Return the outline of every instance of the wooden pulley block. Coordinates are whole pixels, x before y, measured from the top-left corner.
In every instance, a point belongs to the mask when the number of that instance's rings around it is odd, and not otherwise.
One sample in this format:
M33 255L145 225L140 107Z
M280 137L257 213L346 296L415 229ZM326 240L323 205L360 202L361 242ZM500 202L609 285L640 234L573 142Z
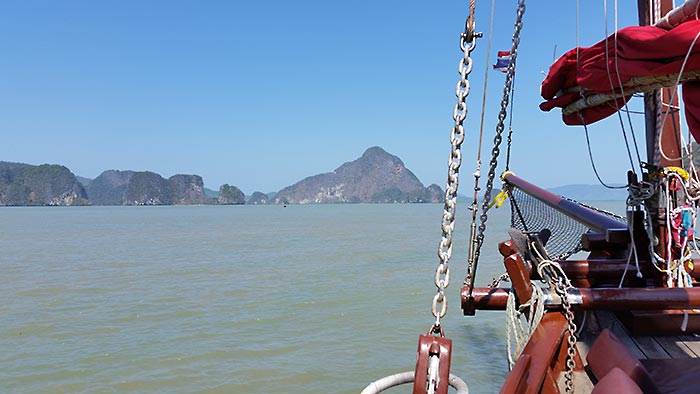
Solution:
M447 394L448 390L452 344L452 340L442 336L424 335L420 335L415 373L413 394L426 394L430 393L441 394Z

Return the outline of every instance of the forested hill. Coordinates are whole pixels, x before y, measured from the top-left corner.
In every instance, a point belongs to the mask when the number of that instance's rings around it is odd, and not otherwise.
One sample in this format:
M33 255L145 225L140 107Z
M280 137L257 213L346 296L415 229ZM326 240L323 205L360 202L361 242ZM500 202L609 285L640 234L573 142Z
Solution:
M180 174L165 178L155 172L123 170L106 170L94 179L75 176L66 166L45 164L37 166L19 163L0 162L0 206L45 205L189 205L212 204L224 205L253 204L362 203L408 203L441 202L444 198L443 190L436 184L426 187L404 164L402 160L379 147L373 147L366 150L363 155L355 160L345 163L332 172L315 175L304 179L275 193L253 192L247 201L243 192L235 186L226 184L220 186L218 193L205 188L203 180L199 175Z
M426 188L420 181L404 164L399 158L388 153L380 147L373 147L366 150L360 158L342 165L332 172L324 173L308 177L294 184L279 191L274 200L277 203L296 203L300 204L317 203L402 203L437 202L443 199L442 190L437 184Z
M0 162L0 206L53 206L84 205L89 203L85 190L72 172L66 166L45 164L37 166L19 163Z

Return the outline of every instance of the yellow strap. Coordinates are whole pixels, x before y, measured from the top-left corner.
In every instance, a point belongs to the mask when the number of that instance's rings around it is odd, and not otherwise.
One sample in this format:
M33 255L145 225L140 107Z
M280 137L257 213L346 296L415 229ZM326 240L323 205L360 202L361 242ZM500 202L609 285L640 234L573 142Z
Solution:
M665 167L664 170L674 172L681 176L683 179L687 181L689 179L689 175L687 171L685 169L678 167L672 166L668 166L670 167Z
M505 171L501 176L501 180L505 180L505 177L508 175L516 175L511 171Z
M505 187L501 192L497 194L491 203L489 204L488 209L490 209L495 205L497 209L498 208L503 204L508 197L509 193L509 189Z

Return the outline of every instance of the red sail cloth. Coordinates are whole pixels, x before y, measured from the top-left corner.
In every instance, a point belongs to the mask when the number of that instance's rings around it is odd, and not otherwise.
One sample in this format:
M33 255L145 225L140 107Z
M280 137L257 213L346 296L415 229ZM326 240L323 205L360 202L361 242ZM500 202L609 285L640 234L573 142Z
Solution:
M620 92L620 85L630 81L634 76L658 76L672 74L678 74L691 45L700 33L700 20L693 20L682 23L669 31L653 26L635 26L622 29L617 32L617 40L614 35L588 48L578 48L578 66L576 48L569 51L556 61L550 68L549 74L542 83L541 94L546 101L540 105L541 110L548 111L556 107L564 108L581 97L579 92L559 93L564 89L579 86L587 95L601 93ZM683 96L692 133L697 141L700 136L700 100L699 83L685 83ZM584 121L589 124L604 118L616 112L615 102L611 101L600 106L584 109L580 114L564 115L562 120L569 125L581 125ZM700 70L700 38L694 44L683 72ZM618 107L631 97L627 95L626 99L617 99Z

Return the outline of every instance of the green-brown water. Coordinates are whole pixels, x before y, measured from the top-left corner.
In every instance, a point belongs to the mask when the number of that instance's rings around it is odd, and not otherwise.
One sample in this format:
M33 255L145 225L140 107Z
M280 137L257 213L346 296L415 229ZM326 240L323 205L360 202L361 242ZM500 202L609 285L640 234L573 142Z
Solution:
M433 319L430 313L442 206L437 204L363 205L139 207L0 208L0 392L14 393L359 393L371 380L414 368L418 335L427 331ZM472 393L496 393L506 374L504 316L496 312L479 312L476 318L461 316L459 290L466 266L468 211L462 206L458 223L445 329L454 342L453 372L466 380ZM508 208L492 211L477 283L486 284L503 269L495 244L507 238ZM410 392L410 385L389 392Z

